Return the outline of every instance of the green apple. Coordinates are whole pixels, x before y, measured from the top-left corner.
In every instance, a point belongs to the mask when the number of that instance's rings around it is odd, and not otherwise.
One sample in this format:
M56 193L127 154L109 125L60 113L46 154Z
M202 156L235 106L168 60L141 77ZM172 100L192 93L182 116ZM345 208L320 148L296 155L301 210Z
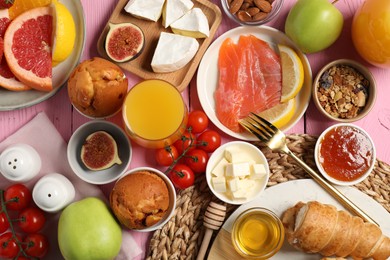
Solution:
M60 250L64 258L68 260L90 260L95 259L104 260L112 259L119 253L122 241L122 232L120 227L107 205L100 199L93 197L89 197L73 203L64 209L60 216L58 227L58 241Z
M305 53L314 53L325 49L334 43L341 33L344 21L343 16L339 10L330 2L327 0L298 0L290 10L285 23L285 34Z

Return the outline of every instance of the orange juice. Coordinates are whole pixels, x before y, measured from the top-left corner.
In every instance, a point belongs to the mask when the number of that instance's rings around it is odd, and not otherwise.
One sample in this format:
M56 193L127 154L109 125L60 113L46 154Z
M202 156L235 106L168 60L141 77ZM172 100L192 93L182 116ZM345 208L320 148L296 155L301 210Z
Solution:
M149 148L161 148L174 142L180 138L185 129L187 121L187 109L180 93L176 88L167 82L162 80L153 79L151 80L146 80L134 86L127 95L124 102L122 112L126 130L132 140L142 146Z

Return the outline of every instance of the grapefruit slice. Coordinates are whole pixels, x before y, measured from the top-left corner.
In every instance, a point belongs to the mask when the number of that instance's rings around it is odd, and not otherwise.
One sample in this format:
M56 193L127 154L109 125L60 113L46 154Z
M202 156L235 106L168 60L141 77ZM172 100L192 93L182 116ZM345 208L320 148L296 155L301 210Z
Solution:
M0 51L1 55L0 70L0 86L5 88L9 90L18 91L22 91L31 89L31 88L22 83L18 80L16 79L14 75L10 70L8 66L7 62L5 58L3 58L4 43L3 38L6 30L10 22L8 11L8 9L3 9L1 10L0 11Z
M52 64L51 44L53 23L53 19L50 7L40 7L26 11L11 21L5 33L4 40L4 55L7 61L9 67L13 74L23 83L35 89L42 91L52 91Z

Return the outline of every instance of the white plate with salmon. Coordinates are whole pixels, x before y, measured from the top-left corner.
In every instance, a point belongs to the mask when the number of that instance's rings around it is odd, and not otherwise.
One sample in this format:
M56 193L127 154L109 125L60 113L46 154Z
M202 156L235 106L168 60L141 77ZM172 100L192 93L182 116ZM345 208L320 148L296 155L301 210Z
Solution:
M306 111L311 97L312 72L307 58L298 48L283 32L267 26L253 27L241 26L228 31L215 40L206 51L198 69L197 80L197 88L201 106L212 122L222 131L235 138L248 141L254 141L258 139L239 126L238 120L244 118L251 112L257 113L272 108L280 103L282 74L280 56L278 45L288 46L295 51L302 63L304 75L302 88L293 100L294 106L292 114L288 120L278 127L283 131L287 131L297 123Z

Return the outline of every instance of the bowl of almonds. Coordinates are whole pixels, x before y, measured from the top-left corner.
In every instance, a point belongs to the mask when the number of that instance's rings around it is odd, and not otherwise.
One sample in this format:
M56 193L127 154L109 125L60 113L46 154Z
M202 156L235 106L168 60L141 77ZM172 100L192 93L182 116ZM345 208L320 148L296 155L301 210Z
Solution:
M276 17L280 11L283 4L284 0L221 0L222 6L227 16L232 20L237 23L241 25L258 26L267 23Z
M374 105L376 98L376 83L374 77L367 67L353 60L345 59L340 59L329 63L322 68L318 73L313 82L313 89L312 94L314 103L321 113L328 118L338 122L348 123L358 121L368 114Z

